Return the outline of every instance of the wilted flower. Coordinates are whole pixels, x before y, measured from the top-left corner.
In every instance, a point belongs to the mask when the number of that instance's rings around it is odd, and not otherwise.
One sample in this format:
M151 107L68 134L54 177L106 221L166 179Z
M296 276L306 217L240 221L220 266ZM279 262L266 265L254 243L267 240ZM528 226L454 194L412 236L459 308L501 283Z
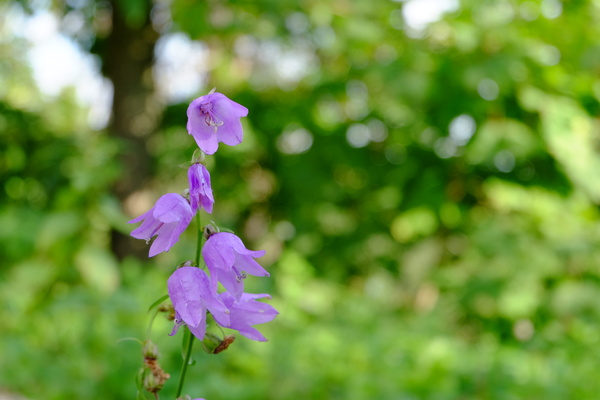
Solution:
M196 212L200 207L204 208L207 213L212 213L214 199L211 186L210 175L205 166L199 163L194 163L188 170L189 191L192 210Z
M152 257L161 252L169 250L178 240L181 233L187 228L193 217L194 213L188 201L179 194L171 193L164 195L158 199L155 205L149 211L138 217L128 222L131 223L136 223L143 220L142 224L131 232L132 237L145 240L149 242L153 236L158 235L150 248L149 257Z
M157 360L159 355L158 352L158 348L154 343L149 340L143 342L144 365L138 374L138 378L144 389L155 394L159 392L170 377L171 376L161 368Z
M202 255L211 274L211 281L216 292L217 282L221 282L224 288L238 300L242 295L244 288L243 280L248 274L256 276L269 276L268 272L253 259L261 257L265 254L265 250L257 251L253 251L246 249L241 239L232 233L224 232L219 232L209 236L202 250Z
M235 335L228 335L224 337L220 337L218 334L208 331L210 332L206 332L205 336L202 342L202 346L203 350L209 354L217 354L228 349L230 345L234 342L236 338Z
M176 312L175 325L171 334L172 335L176 334L179 327L185 323L193 334L200 340L204 338L206 331L206 312L209 311L222 326L228 326L230 322L229 317L229 311L221 299L212 288L207 273L196 267L183 267L176 270L168 280L168 293Z
M230 345L234 342L236 338L235 335L226 335L221 341L218 345L213 351L213 354L219 354L219 353L228 349Z
M187 110L188 121L187 126L188 133L193 136L201 150L208 155L213 154L217 151L219 142L232 146L241 143L243 136L243 132L240 118L247 116L248 112L247 108L231 100L221 93L215 92L200 97L192 101Z
M223 302L230 312L229 316L230 322L228 328L238 330L240 334L252 340L259 341L268 341L257 329L251 326L254 325L268 322L272 320L279 314L275 308L268 304L256 301L256 299L265 298L272 298L267 294L257 294L243 293L238 302L229 292L224 292L219 295Z

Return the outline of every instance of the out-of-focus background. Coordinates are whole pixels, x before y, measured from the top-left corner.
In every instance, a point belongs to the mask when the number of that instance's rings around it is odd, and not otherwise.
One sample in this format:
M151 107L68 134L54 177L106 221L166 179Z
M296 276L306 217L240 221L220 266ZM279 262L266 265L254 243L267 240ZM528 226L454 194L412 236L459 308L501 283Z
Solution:
M136 373L142 362L140 345L123 337L145 339L149 304L166 293L166 280L177 264L193 257L195 237L191 228L171 251L147 260L147 244L127 237L133 227L125 222L149 209L160 195L186 188L186 167L197 145L185 130L187 104L214 88L250 109L241 146L221 146L215 156L206 157L216 199L214 214L202 217L236 232L250 248L268 250L261 262L271 273L271 279L248 278L250 291L273 293L272 304L282 312L276 320L259 328L271 341L259 344L240 337L226 352L213 357L196 350L184 393L210 399L597 399L600 392L600 230L598 206L600 199L600 0L331 0L192 1L188 0L20 0L0 3L0 392L35 399L134 399ZM161 366L172 375L161 397L172 399L181 362L181 337L168 337L172 324L158 316L151 337L162 351Z

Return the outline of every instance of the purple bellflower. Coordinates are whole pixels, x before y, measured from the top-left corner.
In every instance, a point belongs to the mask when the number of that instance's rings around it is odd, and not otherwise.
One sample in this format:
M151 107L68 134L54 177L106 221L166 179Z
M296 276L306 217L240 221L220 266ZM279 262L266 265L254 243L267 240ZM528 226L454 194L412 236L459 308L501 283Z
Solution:
M153 236L157 236L150 248L148 257L152 257L163 251L168 251L179 239L180 234L186 229L195 214L187 200L179 194L170 193L164 195L158 199L154 206L147 212L140 216L128 222L131 223L136 223L143 220L142 224L131 232L132 237L145 240L149 242Z
M257 294L243 293L238 302L229 292L224 292L219 295L223 302L230 312L229 316L230 320L230 324L228 328L236 330L242 335L252 340L259 341L266 341L268 340L256 329L251 325L261 324L273 320L278 315L278 311L270 305L256 301L256 299L265 298L272 298L267 294Z
M209 236L202 250L202 255L207 267L211 274L211 279L213 286L213 290L216 291L218 282L239 301L242 295L244 288L243 280L248 274L256 276L269 276L268 272L253 259L261 257L265 254L265 250L257 251L253 251L246 249L241 239L232 233L224 232L219 232Z
M212 213L214 199L211 186L210 175L205 166L199 163L194 163L188 170L189 191L192 210L195 212L201 207L208 213Z
M248 112L247 108L231 100L224 95L217 92L213 93L211 92L192 101L187 110L188 121L187 126L188 133L193 136L199 147L205 153L211 155L217 151L219 142L232 146L241 143L243 136L243 132L240 118L247 116Z
M207 310L211 312L217 322L223 326L229 326L230 322L229 311L217 293L212 289L209 277L203 270L196 267L181 267L172 274L167 283L169 296L173 304L176 313L175 318L175 324L171 336L176 334L180 326L185 323L193 334L200 340L204 338L206 331L206 314Z

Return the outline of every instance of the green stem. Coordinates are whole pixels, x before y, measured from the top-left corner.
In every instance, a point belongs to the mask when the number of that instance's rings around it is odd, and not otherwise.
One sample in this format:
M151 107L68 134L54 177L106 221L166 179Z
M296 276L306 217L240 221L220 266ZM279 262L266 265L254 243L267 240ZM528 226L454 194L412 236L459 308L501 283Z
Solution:
M150 337L151 332L153 323L158 313L158 307L156 307L148 325L146 332L146 339L147 341Z
M185 329L187 329L189 334L180 376L175 397L177 398L181 395L185 378L190 361L194 340L194 336L187 326ZM196 218L198 232L197 247L195 263L196 267L200 267L200 262L202 242L203 234L201 225L200 210L197 211Z
M201 267L200 264L201 253L203 234L202 230L200 214L200 210L198 210L196 216L197 228L198 230L197 245L195 262L196 267Z
M188 365L189 365L193 346L194 339L194 335L188 329L189 335L188 340L186 348L185 357L183 362L180 376L175 397L175 398L179 398L183 389L183 385L184 383Z

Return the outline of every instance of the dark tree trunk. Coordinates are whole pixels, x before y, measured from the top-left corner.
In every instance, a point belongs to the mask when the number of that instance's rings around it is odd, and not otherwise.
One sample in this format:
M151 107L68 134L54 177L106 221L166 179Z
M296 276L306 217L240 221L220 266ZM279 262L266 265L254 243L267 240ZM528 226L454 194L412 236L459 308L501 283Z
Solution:
M122 168L122 174L114 186L115 193L120 201L124 202L130 195L143 187L151 173L151 160L146 148L148 135L155 130L162 108L155 96L152 75L152 67L154 59L154 48L159 35L153 28L150 18L151 1L147 1L146 17L139 22L126 18L126 12L122 7L124 2L112 1L112 31L106 39L106 45L103 57L105 74L113 82L114 90L111 124L108 129L112 135L120 139L122 146L120 157ZM122 258L127 255L145 253L147 249L144 243L113 230L112 241L112 248L117 257Z

